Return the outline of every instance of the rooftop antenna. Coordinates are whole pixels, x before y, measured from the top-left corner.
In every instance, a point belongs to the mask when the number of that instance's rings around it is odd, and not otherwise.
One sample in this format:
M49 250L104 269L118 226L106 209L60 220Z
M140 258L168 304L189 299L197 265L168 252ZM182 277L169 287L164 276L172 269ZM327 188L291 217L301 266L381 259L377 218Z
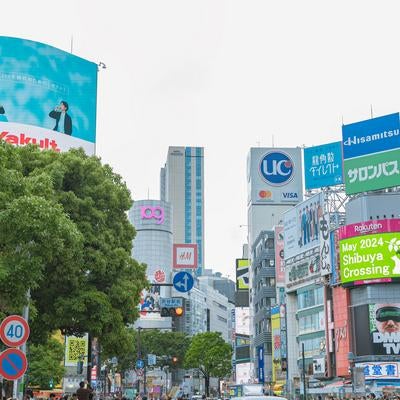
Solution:
M374 105L370 104L370 110L371 118L373 118L373 106Z
M147 197L148 195L148 200L150 200L150 194L149 196L150 190L149 192L149 188L148 186L148 190Z
M73 35L71 35L70 46L70 51L72 55L73 52Z
M272 134L272 148L274 148L275 147L274 142L274 134Z

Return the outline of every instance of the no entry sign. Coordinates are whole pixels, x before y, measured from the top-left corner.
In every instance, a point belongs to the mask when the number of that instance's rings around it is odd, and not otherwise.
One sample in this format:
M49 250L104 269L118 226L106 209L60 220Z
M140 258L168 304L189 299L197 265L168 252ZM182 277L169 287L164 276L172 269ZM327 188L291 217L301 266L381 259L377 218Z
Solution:
M14 380L18 379L23 376L26 371L27 367L27 360L25 354L21 350L12 348L6 350L0 354L0 373L5 379L10 380Z
M0 337L3 343L7 346L12 347L16 347L20 346L26 342L29 336L30 331L29 326L25 319L20 316L16 315L12 315L5 318L0 325Z

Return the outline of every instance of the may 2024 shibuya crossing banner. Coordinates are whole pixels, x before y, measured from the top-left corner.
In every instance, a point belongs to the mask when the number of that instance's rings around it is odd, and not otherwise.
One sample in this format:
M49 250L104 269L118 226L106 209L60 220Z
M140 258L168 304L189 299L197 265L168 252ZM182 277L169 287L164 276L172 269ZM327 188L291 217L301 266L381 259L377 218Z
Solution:
M94 154L96 133L97 71L97 64L45 44L28 40L0 36L0 139L14 145L21 146L29 144L36 144L42 149L49 149L57 151L66 151L71 148L82 147L88 155Z
M394 219L390 220L373 220L341 227L339 231L340 249L340 266L341 282L345 284L350 283L361 284L368 283L372 280L376 280L379 282L390 282L394 278L400 278L400 219Z

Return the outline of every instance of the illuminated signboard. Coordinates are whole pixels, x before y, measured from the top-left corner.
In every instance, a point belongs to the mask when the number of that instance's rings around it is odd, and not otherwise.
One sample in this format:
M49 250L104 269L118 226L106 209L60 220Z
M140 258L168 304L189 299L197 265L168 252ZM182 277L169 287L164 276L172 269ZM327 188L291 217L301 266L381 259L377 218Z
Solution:
M82 147L87 154L91 155L95 153L96 130L97 68L97 64L45 44L33 41L10 37L0 36L0 139L17 146L23 146L29 144L36 144L42 149L51 149L57 151L66 151L72 148Z
M358 236L340 241L340 267L342 283L352 282L362 280L368 280L372 279L400 277L400 260L399 256L400 244L400 232L392 232L388 233L382 233L363 236Z

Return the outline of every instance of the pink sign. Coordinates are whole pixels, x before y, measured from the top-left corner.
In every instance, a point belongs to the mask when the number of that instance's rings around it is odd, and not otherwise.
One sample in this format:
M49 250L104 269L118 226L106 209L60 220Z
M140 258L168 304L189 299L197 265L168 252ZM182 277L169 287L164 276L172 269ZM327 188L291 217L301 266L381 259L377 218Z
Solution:
M283 226L275 226L275 259L276 279L276 283L285 283L285 279L284 258L284 251Z
M141 206L141 218L144 219L154 219L156 220L156 224L162 224L164 221L164 210L162 207L158 206Z
M372 220L339 227L339 240L341 240L357 236L380 233L391 232L400 232L400 219L386 219L382 220Z

